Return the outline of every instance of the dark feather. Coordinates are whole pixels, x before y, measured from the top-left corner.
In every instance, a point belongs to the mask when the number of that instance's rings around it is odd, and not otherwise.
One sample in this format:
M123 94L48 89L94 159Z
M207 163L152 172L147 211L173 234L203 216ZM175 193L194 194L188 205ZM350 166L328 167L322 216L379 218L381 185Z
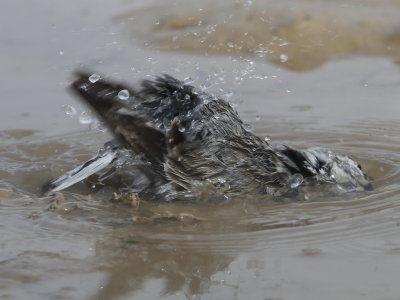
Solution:
M236 112L229 103L212 95L203 92L168 75L163 75L151 80L144 80L138 90L106 79L101 79L93 83L89 81L90 73L80 72L70 88L88 105L92 108L107 125L116 138L120 148L124 148L141 157L149 164L144 174L153 181L146 193L156 195L165 195L166 187L178 190L191 190L197 186L199 182L205 182L223 190L236 193L274 194L289 190L301 184L303 178L312 178L319 182L330 182L352 189L363 189L370 184L356 163L347 157L335 154L325 149L296 150L287 146L273 147L245 129L243 123ZM119 100L118 93L122 90L128 90L130 97L125 101Z

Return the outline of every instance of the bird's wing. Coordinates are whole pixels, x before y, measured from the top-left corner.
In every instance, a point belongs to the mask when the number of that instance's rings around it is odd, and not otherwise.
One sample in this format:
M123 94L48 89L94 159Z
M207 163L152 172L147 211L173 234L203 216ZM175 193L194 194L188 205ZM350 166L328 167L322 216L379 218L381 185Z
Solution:
M93 83L89 79L90 75L85 73L78 73L78 79L71 84L71 89L80 96L81 100L93 109L105 123L121 145L136 154L143 154L152 165L161 175L164 156L166 153L165 134L163 130L156 128L151 117L129 106L130 101L124 101L119 99L118 94L124 90L128 91L127 95L138 95L134 90L126 86L101 79Z

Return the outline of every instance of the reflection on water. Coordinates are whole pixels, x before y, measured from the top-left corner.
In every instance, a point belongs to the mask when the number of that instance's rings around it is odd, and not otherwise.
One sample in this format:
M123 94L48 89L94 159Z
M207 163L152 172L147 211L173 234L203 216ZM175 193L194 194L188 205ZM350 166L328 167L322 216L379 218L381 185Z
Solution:
M332 133L301 132L301 139L311 144L325 146L351 155L361 162L366 173L373 178L374 192L322 197L317 188L301 201L271 202L244 196L238 202L221 204L193 203L161 203L143 202L138 205L110 201L113 190L108 187L92 187L92 183L81 184L68 192L37 199L38 188L45 178L69 168L73 162L86 159L97 147L96 139L88 140L85 133L72 134L53 138L41 138L36 132L22 131L2 131L1 155L3 164L1 191L1 219L17 215L24 216L13 221L17 228L7 231L8 240L3 249L11 258L1 260L1 276L8 278L0 284L10 292L18 282L30 282L40 291L40 282L52 281L44 272L59 273L65 282L56 281L52 296L79 295L74 282L66 279L83 271L88 277L88 286L83 293L97 299L151 295L153 289L157 289L156 298L185 296L189 298L208 294L217 287L224 298L237 297L239 287L251 284L233 278L232 273L243 272L249 276L255 271L251 268L239 271L235 264L246 253L271 252L278 256L289 249L297 249L300 262L311 256L321 256L326 251L335 251L335 244L373 239L377 236L393 235L398 231L400 219L395 217L400 211L398 199L400 157L398 153L398 136L390 129L395 123L358 124L349 127L352 133L340 135L343 142L337 144L338 136ZM43 249L30 250L29 242L21 240L31 231L26 231L27 226L38 226L47 232L44 238L41 233L33 238L45 244ZM268 133L276 142L282 135L289 144L296 144L297 137L284 130L279 124L271 124ZM395 253L400 245L395 244L362 246L366 252ZM58 252L46 250L51 236L54 244L66 248ZM272 272L257 262L254 267L260 272ZM90 289L99 279L103 283L97 291ZM43 163L53 167L40 172ZM386 135L379 135L371 130L384 130ZM18 256L10 255L18 249L24 249ZM257 131L262 135L265 129L258 127ZM60 241L59 235L66 237L66 242ZM94 242L92 247L87 244L90 240ZM16 245L11 240L20 240Z
M163 285L160 296L171 295L182 292L189 297L205 293L213 283L212 276L217 273L226 271L234 258L230 255L206 250L194 249L189 251L185 248L181 248L179 243L174 244L173 247L163 247L162 241L150 241L144 242L139 239L125 237L125 240L121 243L115 243L110 247L101 242L98 246L98 255L104 253L107 260L108 277L100 291L94 298L99 299L108 299L126 295L133 295L135 291L143 289L145 282L156 279L162 279ZM110 259L108 252L111 250L115 251L117 245L116 256Z
M161 47L168 50L207 53L232 54L238 56L252 56L261 59L267 59L292 70L302 71L320 67L326 60L352 55L385 55L393 57L398 62L400 58L400 22L398 17L400 9L399 3L392 1L363 1L362 5L357 1L326 1L322 0L304 1L238 1L210 2L204 1L195 4L184 1L167 4L157 4L149 8L124 13L115 18L119 22L124 21L128 30L140 35L148 42L154 42ZM131 20L142 19L145 26L136 26Z

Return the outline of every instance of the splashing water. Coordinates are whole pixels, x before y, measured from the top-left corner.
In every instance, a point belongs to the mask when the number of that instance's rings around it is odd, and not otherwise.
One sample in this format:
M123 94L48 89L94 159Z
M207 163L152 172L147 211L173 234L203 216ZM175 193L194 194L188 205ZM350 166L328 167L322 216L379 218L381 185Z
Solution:
M243 127L247 132L251 132L253 128L252 125L248 124L244 124Z
M118 94L118 97L119 99L125 101L126 99L127 101L130 96L130 94L128 90L124 89L125 90L121 90Z
M62 109L62 110L67 116L72 117L73 117L77 114L77 110L71 105L65 104L67 105L63 105L61 109Z
M293 177L292 175L289 181L289 187L293 189L297 187L302 183L304 179L302 175L298 174L294 174Z
M92 83L93 83L97 82L100 78L100 75L95 73L93 74L89 77L89 81Z
M283 63L284 63L288 61L288 55L284 54L281 54L280 57L280 62Z
M80 114L79 118L79 122L84 125L89 124L91 124L94 120L92 116L88 112L84 111Z

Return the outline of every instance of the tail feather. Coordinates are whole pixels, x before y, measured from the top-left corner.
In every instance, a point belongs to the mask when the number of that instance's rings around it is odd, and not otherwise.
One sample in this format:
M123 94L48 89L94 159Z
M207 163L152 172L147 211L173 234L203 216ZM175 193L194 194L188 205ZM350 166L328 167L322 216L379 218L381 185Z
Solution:
M88 177L93 174L105 168L111 164L118 156L118 151L116 147L104 153L99 154L77 167L63 175L53 180L46 184L43 188L43 194L47 195L51 193L63 190Z

